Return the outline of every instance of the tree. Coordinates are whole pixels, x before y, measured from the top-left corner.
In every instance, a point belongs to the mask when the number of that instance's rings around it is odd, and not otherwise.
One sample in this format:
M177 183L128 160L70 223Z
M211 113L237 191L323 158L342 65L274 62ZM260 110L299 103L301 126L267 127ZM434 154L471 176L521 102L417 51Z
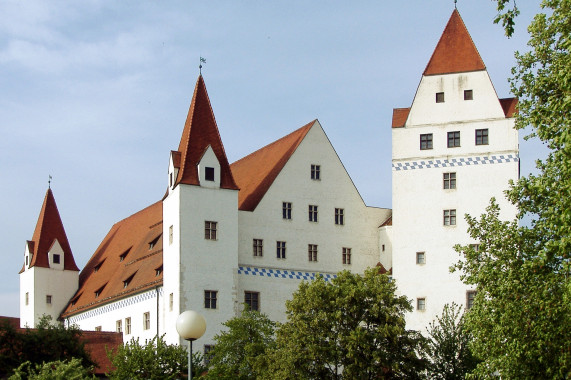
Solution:
M212 356L209 361L209 367L207 378L224 379L255 379L258 375L258 370L264 366L257 363L274 344L274 336L275 324L267 316L256 311L251 311L246 308L240 316L231 319L223 324L229 329L215 336L215 345Z
M466 374L470 373L476 366L478 361L473 355L469 346L472 339L471 335L464 325L464 319L462 311L462 306L452 303L444 306L441 316L437 316L437 320L430 323L427 329L429 341L428 350L431 362L428 372L430 379L441 380L447 380L464 379Z
M164 342L163 336L159 337L155 337L143 345L139 344L139 339L132 338L127 344L120 346L115 350L108 351L107 354L115 370L108 374L111 379L175 379L186 375L188 370L188 351L183 347L179 345L171 345ZM198 376L204 372L205 368L202 362L202 356L198 353L194 353L192 361L193 376Z
M33 365L31 362L27 361L23 363L16 369L14 374L8 380L19 380L23 379L34 380L74 380L97 379L92 373L93 367L87 368L83 367L81 359L73 358L69 360L56 361Z
M76 326L66 327L59 323L52 324L50 316L44 315L40 320L35 328L17 329L6 322L0 325L0 376L8 375L22 363L28 361L33 365L47 362L68 360L72 358L79 358L84 367L90 367L94 364L85 349L81 336L81 331Z
M549 149L547 159L537 162L538 173L522 178L507 191L508 198L519 208L518 221L525 217L531 220L527 225L520 226L517 221L500 221L498 205L493 199L485 214L478 219L467 217L470 236L480 241L480 250L476 251L470 247L456 247L466 259L455 265L465 283L476 285L478 292L474 306L467 315L466 325L474 335L474 350L484 361L477 367L476 374L487 376L496 371L504 378L567 378L571 376L571 262L571 120L568 113L571 108L571 60L568 55L571 44L571 0L545 0L540 4L545 13L537 14L528 29L530 36L528 53L516 53L517 66L512 69L513 77L510 81L513 93L519 98L516 128L532 127L531 137L539 138ZM510 0L497 0L498 6L508 4Z
M379 274L377 269L368 269L363 276L346 271L340 272L336 278L328 282L321 276L310 283L302 282L290 301L286 302L287 322L277 328L276 348L268 351L266 357L267 371L261 378L284 379L339 379L343 378L368 379L418 378L425 368L426 360L421 354L425 341L419 333L405 330L404 313L413 309L405 296L395 297L396 285L385 275Z

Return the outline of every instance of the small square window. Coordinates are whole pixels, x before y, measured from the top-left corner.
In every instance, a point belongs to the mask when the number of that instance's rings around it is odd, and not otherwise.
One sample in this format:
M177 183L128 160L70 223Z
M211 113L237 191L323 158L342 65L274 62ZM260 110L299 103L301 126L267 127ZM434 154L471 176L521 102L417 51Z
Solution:
M53 263L56 264L60 264L60 254L54 254L53 257Z
M335 224L338 225L344 225L344 209L340 208L335 208Z
M205 221L205 239L210 240L216 240L217 238L217 222L209 221Z
M417 298L417 309L418 311L422 311L426 310L426 299L424 298Z
M346 265L350 265L351 263L351 248L342 248L342 263Z
M216 309L217 307L217 291L210 290L206 290L205 292L204 290L204 307L208 309Z
M51 306L52 302L52 296L50 295L46 295L46 304L50 304Z
M215 169L212 167L205 167L205 180L210 181L214 181L215 179Z
M314 180L320 180L320 165L311 164L311 179Z
M448 210L444 210L443 213L443 223L445 226L449 226L456 225L456 210L454 209L450 209Z
M309 205L308 209L308 213L309 221L312 222L317 222L318 220L318 206L316 205Z
M277 258L280 259L285 259L286 257L286 242L284 241L277 241L276 244L276 250Z
M420 137L420 149L423 150L428 150L433 149L433 134L421 134Z
M455 171L450 173L443 173L443 188L446 189L456 189L456 175Z
M444 96L444 92L437 92L436 95L436 103L444 103L445 99Z
M416 264L417 264L421 265L426 263L425 258L425 252L417 252L416 255Z
M150 316L150 312L145 312L143 315L143 330L149 330L151 326Z
M459 131L456 131L452 132L448 132L447 137L448 135L447 145L449 148L454 147L460 147L460 133Z
M477 292L473 290L471 290L466 292L466 309L471 309L473 306L474 302Z
M263 239L253 239L253 256L258 257L262 257L263 255Z
M292 203L290 202L282 202L282 215L283 219L290 220L292 219Z
M475 134L475 144L478 145L488 145L488 129L476 129Z
M311 262L316 262L317 260L317 253L318 253L316 244L308 244L308 260Z
M249 307L250 310L255 311L259 311L259 292L247 291L245 291L245 302Z
M473 90L464 90L464 100L473 100Z

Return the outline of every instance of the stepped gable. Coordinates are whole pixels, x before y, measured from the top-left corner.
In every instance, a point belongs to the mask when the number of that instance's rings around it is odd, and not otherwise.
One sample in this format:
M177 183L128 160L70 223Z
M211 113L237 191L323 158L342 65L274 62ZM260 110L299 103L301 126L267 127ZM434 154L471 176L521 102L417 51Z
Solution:
M237 184L240 189L238 197L238 204L239 210L246 211L253 211L257 206L267 191L313 125L318 121L315 120L282 138L233 163L231 169Z
M48 188L43 203L33 236L32 240L27 242L29 251L33 256L28 267L41 267L50 268L48 253L57 239L64 253L64 270L79 271L74 259L56 203L51 188ZM23 267L20 273L26 268Z
M202 75L200 75L197 81L178 149L180 156L178 176L174 185L182 184L199 185L198 166L197 166L208 146L211 146L220 164L221 173L220 188L237 190L238 188L234 180L224 149Z
M457 9L455 9L451 16L423 74L424 75L434 75L474 71L485 70L485 65Z
M162 200L115 224L108 233L79 276L79 288L61 315L65 317L86 311L92 308L136 294L161 285L163 280L162 267L163 263L162 214Z

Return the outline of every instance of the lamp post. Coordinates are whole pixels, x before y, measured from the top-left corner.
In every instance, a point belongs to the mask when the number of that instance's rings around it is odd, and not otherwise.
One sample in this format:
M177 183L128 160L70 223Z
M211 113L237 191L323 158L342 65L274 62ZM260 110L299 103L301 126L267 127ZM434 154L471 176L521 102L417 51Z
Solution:
M181 338L186 339L189 343L188 372L188 379L192 380L192 343L193 341L202 337L206 329L206 323L204 317L196 312L188 309L179 315L176 322L176 329Z

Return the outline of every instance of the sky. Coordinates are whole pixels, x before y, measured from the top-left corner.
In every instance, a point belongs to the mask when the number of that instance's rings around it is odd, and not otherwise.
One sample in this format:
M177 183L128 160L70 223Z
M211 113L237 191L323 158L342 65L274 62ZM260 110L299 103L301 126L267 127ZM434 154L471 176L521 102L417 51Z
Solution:
M202 71L228 159L232 162L318 118L367 205L391 208L391 109L410 106L425 67L454 8L454 0L366 1L315 0L175 1L112 1L0 0L0 210L0 235L2 242L0 276L0 315L19 316L19 271L23 265L25 242L32 238L49 179L77 265L83 267L113 224L161 199L167 187L167 172L170 151L177 149L199 71L200 56L205 58ZM525 51L528 38L526 27L539 9L536 2L523 2L513 38L505 38L502 27L491 22L496 14L494 1L458 0L458 9L485 63L499 97L511 97L508 81L516 50ZM534 169L534 160L546 154L538 142L524 142L520 131L520 150L522 175Z

